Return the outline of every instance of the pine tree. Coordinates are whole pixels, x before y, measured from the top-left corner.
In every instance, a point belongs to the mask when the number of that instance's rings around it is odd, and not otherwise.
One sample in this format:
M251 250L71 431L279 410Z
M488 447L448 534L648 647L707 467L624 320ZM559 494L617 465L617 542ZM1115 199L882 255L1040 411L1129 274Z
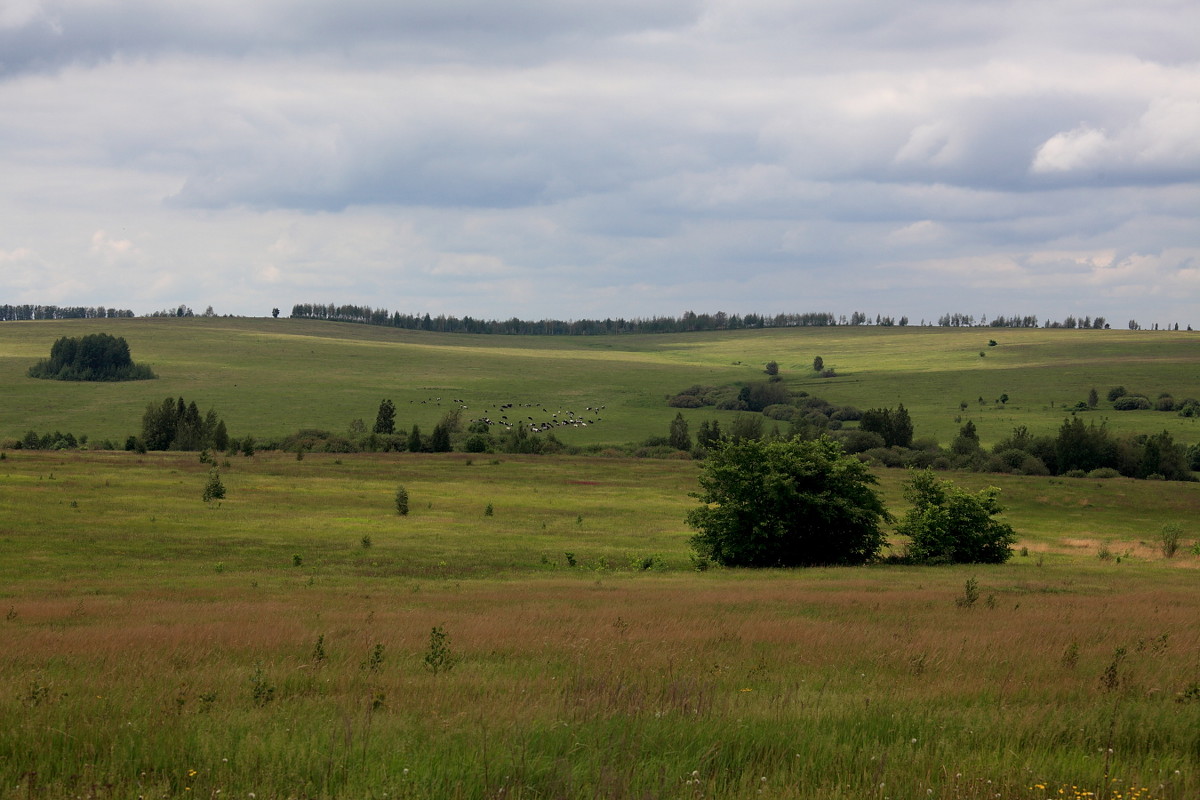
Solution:
M394 433L395 427L395 407L393 403L390 399L385 399L380 404L378 410L373 432L379 434L390 434Z

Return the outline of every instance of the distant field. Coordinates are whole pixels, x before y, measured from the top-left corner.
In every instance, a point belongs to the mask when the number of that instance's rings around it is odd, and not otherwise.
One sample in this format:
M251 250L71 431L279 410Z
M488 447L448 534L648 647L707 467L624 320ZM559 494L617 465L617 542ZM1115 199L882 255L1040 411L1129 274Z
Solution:
M916 434L948 444L964 420L973 419L986 446L1021 423L1036 432L1056 431L1066 412L1094 386L1102 396L1115 384L1149 396L1200 397L1200 334L1192 332L848 327L602 337L522 337L439 334L300 320L196 318L24 322L0 324L0 437L58 430L117 440L137 431L146 403L180 395L224 416L234 436L279 437L307 427L344 432L356 417L370 424L383 397L395 400L399 427L417 424L427 433L455 399L464 401L466 417L509 401L553 410L605 406L600 425L558 432L569 444L628 443L665 433L674 412L664 398L696 383L720 384L760 380L765 362L776 360L788 385L839 403L866 408L904 403L914 419ZM55 338L104 331L128 339L135 361L148 363L161 377L155 381L105 385L38 381L25 376L26 368L48 353ZM1167 430L1185 444L1200 441L1200 423L1171 413L1106 411L1088 414L1117 432ZM841 375L832 379L812 378L811 362L818 354ZM683 412L693 423L732 414L701 409Z
M691 570L683 522L696 476L694 463L607 458L261 454L220 465L229 496L218 506L200 501L207 469L194 454L14 453L0 460L0 687L0 797L311 798L746 798L1035 800L1090 797L1189 800L1200 795L1200 558L1190 552L1200 511L1200 484L954 475L972 488L999 479L1021 552L1005 567L876 567L785 571ZM1165 560L1154 535L1169 520L1185 523L1185 552ZM900 472L883 471L882 488L892 509L901 511ZM400 483L411 493L411 514L400 518L392 500ZM975 605L962 607L968 580L979 586ZM430 639L435 627L447 636L440 651Z

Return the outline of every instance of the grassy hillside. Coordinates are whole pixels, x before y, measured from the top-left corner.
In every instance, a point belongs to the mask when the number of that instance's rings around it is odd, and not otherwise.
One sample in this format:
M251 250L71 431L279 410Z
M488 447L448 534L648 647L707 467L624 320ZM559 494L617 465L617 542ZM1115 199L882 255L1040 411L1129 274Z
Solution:
M117 440L137 431L146 403L180 395L224 416L234 436L278 437L309 426L343 432L356 417L371 423L381 398L395 400L399 427L418 423L427 433L454 401L462 399L467 417L506 402L531 404L530 413L604 406L600 425L560 431L559 437L571 444L624 443L664 434L676 410L665 407L664 397L696 383L720 384L760 380L764 362L776 360L788 385L839 403L865 408L904 403L913 417L917 436L933 436L946 445L967 418L974 420L985 446L1022 423L1037 433L1055 431L1070 407L1095 387L1102 396L1115 384L1151 396L1200 397L1200 334L1182 332L841 327L662 335L572 338L478 336L428 333L298 320L196 318L20 322L0 324L0 438L57 430ZM80 336L95 331L126 337L136 361L152 366L159 380L120 384L73 384L30 379L24 373L61 336ZM1089 415L1117 432L1169 430L1185 444L1200 440L1200 423L1165 412L1106 412L1102 409ZM840 375L831 379L814 378L809 367L817 354ZM694 422L731 413L702 409L683 412Z

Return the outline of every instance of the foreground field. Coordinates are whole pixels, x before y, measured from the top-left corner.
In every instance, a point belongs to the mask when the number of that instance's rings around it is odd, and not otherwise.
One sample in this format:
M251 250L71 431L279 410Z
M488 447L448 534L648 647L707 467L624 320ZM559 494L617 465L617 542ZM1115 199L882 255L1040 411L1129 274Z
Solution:
M994 568L871 568L756 572L690 569L682 517L695 487L695 465L683 462L493 457L259 455L221 465L228 496L218 507L199 500L207 469L193 455L7 453L0 465L0 579L5 649L0 656L0 797L563 797L998 798L1117 797L1188 800L1200 795L1200 560L1188 553L1164 560L1152 541L1163 522L1194 520L1200 510L1198 484L1008 478L1001 485L1025 554ZM898 473L881 474L891 508L901 510ZM400 483L411 493L411 515L398 517L392 499ZM997 476L961 475L966 486Z

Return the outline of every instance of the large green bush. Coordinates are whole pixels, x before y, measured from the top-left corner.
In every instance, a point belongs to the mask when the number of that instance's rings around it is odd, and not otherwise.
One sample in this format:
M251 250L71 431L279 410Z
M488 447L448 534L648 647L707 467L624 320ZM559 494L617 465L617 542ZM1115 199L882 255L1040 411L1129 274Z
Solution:
M991 518L1002 511L997 499L999 489L989 488L974 494L960 488L951 481L937 479L931 469L916 471L905 487L905 497L913 506L897 527L899 532L911 538L908 552L910 559L923 563L1005 563L1011 556L1016 536L1010 525Z
M859 459L845 455L839 444L825 437L813 441L793 440L723 442L711 450L700 477L702 491L694 495L704 504L687 515L687 522L699 532L690 540L699 557L727 566L778 567L866 563L876 558L886 539L879 525L891 519L873 486L877 481Z

